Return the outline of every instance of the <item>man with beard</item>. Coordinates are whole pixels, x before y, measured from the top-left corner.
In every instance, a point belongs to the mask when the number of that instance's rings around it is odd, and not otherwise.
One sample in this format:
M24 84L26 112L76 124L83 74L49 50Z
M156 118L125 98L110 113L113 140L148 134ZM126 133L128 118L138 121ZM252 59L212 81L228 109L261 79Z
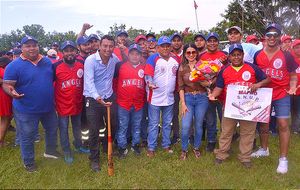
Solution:
M199 56L205 52L206 52L206 38L204 34L200 33L196 34L194 38L194 42L198 50L199 54Z
M25 169L29 172L36 172L36 167L34 157L34 143L35 137L38 132L38 127L40 120L45 130L45 142L46 150L43 157L57 159L61 155L56 151L57 141L57 118L54 105L53 70L51 61L47 58L39 54L39 50L38 41L32 37L26 36L21 40L22 48L22 53L20 57L10 63L7 67L4 75L3 86L4 91L12 97L13 97L13 111L16 124L20 137L20 144L21 154Z
M298 67L298 65L295 61L292 56L289 52L285 52L280 49L280 43L281 27L277 24L273 23L266 28L265 39L266 37L266 45L263 50L257 52L255 56L255 60L254 64L257 64L271 79L271 83L267 86L273 89L272 98L272 106L274 107L276 120L277 120L279 135L279 149L280 154L279 163L277 169L277 173L283 174L287 173L288 169L288 162L287 158L290 135L289 125L290 109L290 95L296 94L298 80L297 75L295 71ZM261 123L259 128L261 147L256 152L252 153L251 157L264 157L269 156L268 140L269 134L269 123Z
M90 54L96 53L96 52L99 48L99 44L100 40L98 36L99 35L94 34L90 34L88 37L88 41L90 42L91 46ZM93 27L94 26L88 23L84 23L81 30L77 36L77 41L80 37L85 36L86 36L86 31Z
M77 39L77 47L79 51L79 53L76 57L76 59L82 62L83 64L85 60L90 54L91 50L91 43L89 42L89 38L86 36L82 36Z
M125 62L128 60L128 51L127 44L128 34L125 30L121 30L116 33L116 47L114 49L113 53L117 56L120 61Z
M65 41L61 47L63 55L63 59L58 62L54 64L55 84L55 98L56 108L58 116L60 137L60 141L61 145L64 155L65 162L69 164L73 162L73 157L71 151L69 140L68 129L69 119L71 119L73 132L75 150L79 152L87 152L89 151L82 147L81 136L80 127L81 129L81 116L83 96L82 97L83 89L83 69L84 67L82 63L78 62L75 58L77 51L76 45L71 41Z

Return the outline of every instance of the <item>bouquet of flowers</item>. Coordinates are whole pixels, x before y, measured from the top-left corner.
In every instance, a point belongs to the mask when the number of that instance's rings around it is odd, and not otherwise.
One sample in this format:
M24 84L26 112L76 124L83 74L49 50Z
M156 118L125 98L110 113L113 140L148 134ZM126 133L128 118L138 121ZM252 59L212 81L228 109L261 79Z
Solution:
M193 82L202 81L208 80L209 81L213 79L218 73L220 70L223 64L218 61L205 61L199 60L195 66L195 68L191 71L190 75L189 80Z

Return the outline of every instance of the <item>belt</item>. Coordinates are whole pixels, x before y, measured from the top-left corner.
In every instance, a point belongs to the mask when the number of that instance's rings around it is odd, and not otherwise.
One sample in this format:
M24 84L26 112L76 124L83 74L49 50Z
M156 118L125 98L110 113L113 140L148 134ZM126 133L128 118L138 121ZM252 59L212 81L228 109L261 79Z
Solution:
M190 92L185 92L185 94L190 94L194 95L206 93L207 92L199 91L194 91Z

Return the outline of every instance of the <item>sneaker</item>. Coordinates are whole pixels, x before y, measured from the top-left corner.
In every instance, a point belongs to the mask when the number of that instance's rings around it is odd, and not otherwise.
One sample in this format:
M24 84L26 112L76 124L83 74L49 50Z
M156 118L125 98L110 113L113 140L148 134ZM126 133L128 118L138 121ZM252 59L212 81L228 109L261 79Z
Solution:
M252 167L252 163L250 161L248 162L241 162L244 167L248 169Z
M37 143L41 142L40 141L40 137L37 137L34 142Z
M71 153L69 152L68 152L64 154L64 159L67 164L71 164L74 160L74 159Z
M83 147L78 147L80 148L75 148L75 151L79 153L89 154L90 152L91 151L87 148Z
M98 172L100 171L100 166L98 162L91 161L90 164L90 168L93 170L91 171Z
M30 173L36 172L37 170L37 168L35 164L27 164L29 165L24 165L25 170Z
M215 148L216 143L214 142L210 142L207 144L206 151L209 152L213 152L213 151Z
M265 157L269 156L269 149L267 148L266 150L261 147L257 150L257 151L252 153L251 156L252 157L257 157L255 158L261 157Z
M57 159L61 157L61 154L57 151L51 152L47 152L47 150L44 154L44 157L47 158Z
M170 154L174 153L172 149L169 147L165 148L164 149L165 152Z
M277 168L277 173L282 174L283 174L287 173L288 169L288 161L286 157L283 157L279 159L279 164Z
M119 148L118 151L118 157L121 159L125 158L128 152L128 150L126 147L125 149Z
M152 158L156 155L155 154L154 151L148 150L147 151L147 157Z
M136 146L132 146L131 149L135 154L135 155L139 155L137 156L141 155L141 151L140 150L139 145L134 145Z

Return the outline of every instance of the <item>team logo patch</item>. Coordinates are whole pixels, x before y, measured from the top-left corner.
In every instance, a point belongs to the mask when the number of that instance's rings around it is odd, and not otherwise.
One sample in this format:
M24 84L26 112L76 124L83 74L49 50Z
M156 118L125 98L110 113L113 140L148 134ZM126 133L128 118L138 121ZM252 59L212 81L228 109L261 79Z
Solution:
M172 68L172 72L175 76L177 73L178 67L174 65Z
M140 69L138 72L138 76L141 78L145 77L144 76L144 70Z
M244 71L242 75L242 79L245 81L246 81L250 80L251 76L250 72L248 71Z
M83 74L83 69L79 69L77 72L77 76L80 78L82 78Z
M278 69L282 67L283 63L281 59L277 58L273 63L274 68Z

